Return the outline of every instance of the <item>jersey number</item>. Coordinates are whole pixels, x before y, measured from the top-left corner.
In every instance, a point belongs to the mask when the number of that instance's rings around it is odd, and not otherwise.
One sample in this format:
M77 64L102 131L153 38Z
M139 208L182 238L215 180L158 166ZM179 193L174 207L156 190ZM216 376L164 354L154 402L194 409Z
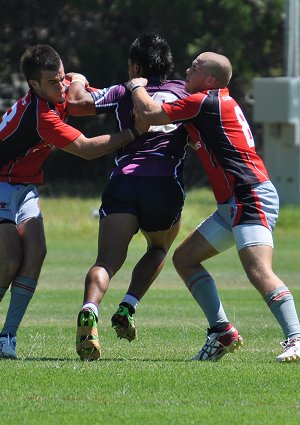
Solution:
M177 98L174 94L166 91L161 91L163 92L155 92L152 98L156 103L161 104L165 103L166 102L172 102L178 99ZM171 132L177 128L177 124L165 124L167 125L154 126L150 126L149 130L147 131L161 131L165 133Z
M244 134L249 147L254 147L254 140L248 123L240 107L239 106L235 106L235 112L236 116Z

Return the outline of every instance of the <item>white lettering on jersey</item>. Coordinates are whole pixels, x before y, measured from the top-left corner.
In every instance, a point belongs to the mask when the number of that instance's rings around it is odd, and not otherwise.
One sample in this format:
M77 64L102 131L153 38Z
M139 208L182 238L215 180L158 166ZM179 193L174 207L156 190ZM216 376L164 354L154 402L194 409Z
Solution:
M2 119L0 126L0 131L4 129L7 124L8 123L10 122L16 113L17 109L17 103L15 103L11 108L11 110L6 112L3 116Z
M152 97L152 98L156 103L161 104L163 103L176 101L178 98L173 94L169 92L165 91L166 92L162 91L160 92L156 92ZM150 127L148 131L154 132L158 132L158 131L166 133L170 132L176 129L177 128L177 124L165 124L167 125L151 126Z
M239 106L235 106L235 108L234 108L236 116L244 134L249 147L253 147L255 146L253 137L248 123L240 107Z

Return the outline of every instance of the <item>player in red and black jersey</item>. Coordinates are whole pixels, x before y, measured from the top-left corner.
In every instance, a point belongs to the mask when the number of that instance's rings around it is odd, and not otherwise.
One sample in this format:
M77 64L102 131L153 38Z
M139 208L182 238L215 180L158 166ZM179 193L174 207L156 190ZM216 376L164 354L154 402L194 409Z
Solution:
M300 360L300 326L292 295L286 286L272 271L273 240L272 233L278 216L279 202L277 192L270 180L263 161L256 152L252 133L240 107L230 95L227 86L232 76L232 67L227 57L211 52L205 52L198 56L187 71L185 88L191 94L186 99L159 105L152 100L142 86L147 82L142 79L131 80L129 88L134 88L132 94L137 111L137 124L141 129L143 125L158 125L182 122L186 125L192 142L208 177L217 202L217 210L203 222L184 240L174 253L173 262L178 272L207 317L210 327L206 343L196 356L194 360L219 360L224 354L242 346L242 339L237 330L229 321L224 311L213 279L201 263L235 244L243 267L250 281L262 296L282 328L286 340L283 344L284 352L277 357L277 361L289 361Z
M0 302L11 284L11 299L3 329L0 335L0 357L16 358L16 333L35 290L40 272L46 253L45 237L42 216L39 206L37 185L43 183L42 165L50 153L52 145L89 160L108 153L134 140L132 131L128 130L112 135L104 135L91 138L87 138L78 130L65 123L67 115L66 87L64 68L59 55L52 47L45 45L38 45L26 50L21 59L21 69L29 85L29 92L13 105L4 115L0 123L0 275ZM71 84L86 84L86 80L75 75L71 80Z

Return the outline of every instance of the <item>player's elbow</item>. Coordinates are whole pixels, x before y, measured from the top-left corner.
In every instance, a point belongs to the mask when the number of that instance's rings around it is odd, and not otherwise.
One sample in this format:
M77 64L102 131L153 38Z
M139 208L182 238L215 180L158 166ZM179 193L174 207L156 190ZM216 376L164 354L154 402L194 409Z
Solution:
M71 114L76 114L76 112L81 105L81 102L74 98L67 98L67 110L68 114L73 115Z
M67 100L67 111L69 115L78 116L83 116L94 115L97 113L96 112L94 104L84 100L78 100L74 98L71 98Z
M96 158L99 154L93 147L91 141L82 134L78 137L78 138L64 148L62 149L65 151L69 153L80 157L86 160L91 160Z

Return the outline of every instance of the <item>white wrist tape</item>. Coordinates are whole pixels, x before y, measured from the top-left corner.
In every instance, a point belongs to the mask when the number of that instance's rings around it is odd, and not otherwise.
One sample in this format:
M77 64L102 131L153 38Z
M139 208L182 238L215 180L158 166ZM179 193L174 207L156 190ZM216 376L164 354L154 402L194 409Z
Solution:
M137 80L134 84L131 80L126 83L126 85L127 89L131 92L133 92L136 88L140 87L144 87L144 86L141 80Z
M73 79L72 80L70 83L71 84L75 82L81 82L79 83L83 84L84 88L85 87L85 83L80 79L75 79L77 78Z

